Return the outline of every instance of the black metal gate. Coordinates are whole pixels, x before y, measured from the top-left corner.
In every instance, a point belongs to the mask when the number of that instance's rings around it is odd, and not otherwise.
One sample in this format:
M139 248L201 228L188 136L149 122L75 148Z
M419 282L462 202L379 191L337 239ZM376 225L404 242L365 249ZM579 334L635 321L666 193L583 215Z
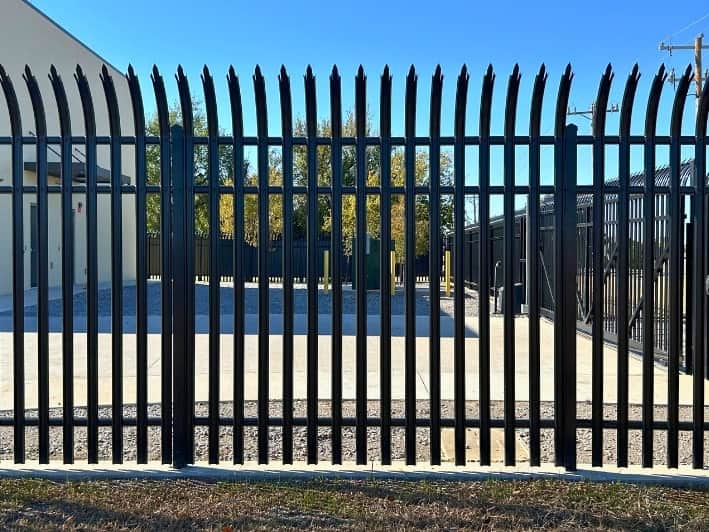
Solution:
M0 186L0 193L12 197L13 263L13 416L0 418L0 424L14 427L14 461L25 462L25 428L37 425L40 463L50 462L50 427L62 427L63 461L74 462L74 430L86 427L89 464L98 462L99 427L111 426L113 462L123 462L125 429L134 427L138 463L148 461L148 427L160 427L162 461L180 467L195 461L195 427L207 427L209 462L219 462L220 427L233 428L233 462L243 463L247 427L256 429L258 462L269 461L269 431L280 431L283 463L294 461L294 428L305 427L308 463L319 461L320 428L328 428L333 463L342 463L343 439L352 427L358 465L367 463L368 431L378 431L381 463L392 462L392 431L404 428L406 463L417 463L417 431L427 430L431 464L441 463L441 429L454 428L454 463L466 464L466 429L479 429L480 465L491 464L491 429L504 429L504 464L516 463L516 431L529 431L530 466L541 463L541 430L554 431L554 463L576 469L578 430L592 430L592 465L603 465L603 430L616 431L616 465L628 466L628 431L642 430L642 466L653 466L654 431L666 431L666 466L677 467L679 431L692 432L692 466L704 467L704 374L706 351L706 279L706 131L709 83L700 96L694 136L682 135L682 119L691 73L688 68L676 88L669 136L656 136L656 117L665 74L662 66L651 84L643 135L630 135L631 114L639 77L637 65L626 81L618 135L606 135L604 114L613 75L609 66L600 80L592 135L578 135L576 126L565 122L572 77L570 66L561 74L552 136L542 135L540 127L547 72L543 65L534 79L528 135L515 132L520 74L517 65L508 79L503 136L490 134L494 72L490 66L483 76L478 135L465 133L469 75L465 66L457 76L453 136L441 135L442 72L438 67L430 84L429 135L416 135L418 77L413 67L406 77L404 137L391 136L392 77L387 67L380 79L378 135L367 131L367 78L361 66L355 77L354 135L344 135L340 75L334 67L329 79L330 130L318 130L315 79L309 67L305 76L305 135L294 135L290 80L284 68L279 77L282 136L269 135L265 78L257 66L253 79L257 136L245 136L240 81L232 67L227 75L231 135L220 132L213 77L205 66L202 79L209 135L194 134L193 98L182 68L177 73L182 121L170 124L164 80L156 67L152 76L160 130L157 136L147 135L141 88L131 67L127 76L135 127L134 135L122 136L116 87L106 68L101 76L110 124L109 136L98 136L91 85L80 67L75 75L81 98L85 135L75 137L64 84L54 68L50 75L61 126L61 136L48 136L42 91L28 66L24 75L34 112L35 137L25 137L18 98L11 78L0 67L0 79L9 112L11 135L0 140L12 150L12 184ZM355 415L343 415L343 268L341 260L332 260L331 341L331 392L326 416L318 408L318 283L321 277L317 203L324 195L331 208L330 253L339 259L343 254L343 204L354 197L354 235L367 235L368 199L377 199L383 248L392 241L391 208L402 197L406 271L416 270L417 198L427 198L429 335L429 386L427 415L416 413L417 279L411 274L404 281L404 416L394 415L392 407L392 313L390 253L381 253L378 354L368 351L365 238L355 238ZM62 416L50 416L48 217L50 195L60 195L62 221L72 220L72 194L86 196L87 234L86 332L87 336L87 409L78 415L74 408L74 298L72 282L75 240L71 223L62 223L62 339L63 385ZM462 282L453 290L453 416L445 417L441 404L441 196L453 197L453 278L462 280L476 263L478 400L467 400L466 293ZM497 255L502 257L501 287L511 295L516 281L526 278L529 333L529 397L526 417L517 418L514 300L505 296L502 308L504 383L503 417L491 417L491 284ZM24 194L36 194L38 218L38 407L35 415L25 409L25 361L23 204ZM195 415L195 201L198 194L207 198L208 232L208 410L206 416ZM111 196L111 417L100 416L98 396L99 298L97 225L99 194ZM160 195L161 393L159 416L148 414L148 238L145 213L149 193ZM296 196L307 202L307 290L306 415L294 416L294 312L293 215ZM136 414L124 414L123 385L124 326L122 197L136 197ZM221 255L219 202L224 195L232 199L233 209L232 283L233 291L233 415L220 411ZM269 256L271 197L282 202L282 292L282 395L280 417L269 412L270 275ZM257 407L255 416L245 415L245 283L245 197L256 195L257 227ZM603 357L605 322L632 323L642 325L642 419L629 420L629 344L634 328L616 327L618 396L615 420L603 417ZM653 382L656 318L657 261L668 250L662 278L668 285L666 347L668 370L667 419L654 419ZM543 418L540 397L540 318L546 297L554 297L554 416ZM609 194L615 196L613 306L604 299L609 240L604 239L604 210L593 208L587 223L590 254L577 248L578 197L584 196L597 206L606 205ZM577 315L589 315L593 373L591 417L576 415ZM655 175L655 146L670 146L668 183L630 183L630 146L643 146L645 176ZM692 421L679 418L680 359L687 347L681 332L685 313L694 358ZM525 271L515 261L516 194L528 196L528 217L524 223ZM577 185L577 146L593 149L593 185ZM465 196L478 198L478 245L466 243ZM683 270L682 210L689 203L694 263ZM368 406L368 357L379 359L378 416ZM604 148L610 144L619 148L618 182L604 181ZM629 297L630 270L641 271L643 304L634 316ZM554 147L554 185L541 185L541 148ZM60 146L61 184L48 185L48 148ZM491 148L504 148L503 185L491 184ZM110 183L99 184L96 165L99 146L110 149ZM516 147L528 149L529 183L515 182ZM24 146L35 148L37 185L24 183ZM692 183L681 183L681 147L694 146ZM159 150L160 182L147 184L146 149ZM269 149L282 149L282 183L269 182ZM121 149L135 149L135 180L123 184ZM466 183L466 147L476 146L479 183ZM293 150L306 150L306 184L294 183ZM85 151L85 184L73 182L73 146ZM219 180L219 149L229 147L233 184ZM453 183L439 181L442 148L452 149ZM501 239L490 221L490 197L502 194ZM416 149L426 147L430 180L416 182ZM316 173L320 147L326 147L332 180L319 184ZM404 184L392 182L392 150L403 150ZM257 183L245 180L245 149L256 149ZM195 180L195 149L207 150L206 180ZM372 184L367 163L369 147L377 148L379 176ZM343 152L354 152L353 183L343 180ZM655 200L667 198L666 227L655 224ZM684 301L682 275L690 276L696 290ZM643 220L641 235L629 236L631 216ZM642 198L642 213L630 210L630 198ZM553 199L553 209L544 211L542 198ZM552 264L539 259L542 245ZM580 286L579 269L591 278Z

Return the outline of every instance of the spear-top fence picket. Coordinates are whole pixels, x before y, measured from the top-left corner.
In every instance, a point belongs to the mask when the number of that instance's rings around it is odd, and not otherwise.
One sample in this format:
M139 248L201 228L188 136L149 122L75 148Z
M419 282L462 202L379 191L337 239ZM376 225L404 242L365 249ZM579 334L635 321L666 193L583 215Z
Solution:
M392 462L392 429L404 427L406 463L416 463L417 429L429 429L430 464L441 463L441 428L454 428L456 465L466 464L466 429L479 428L480 464L491 464L491 428L504 429L504 463L516 463L515 432L529 430L530 466L541 465L540 430L554 430L555 464L575 469L577 429L592 430L592 465L603 465L604 429L617 431L617 466L628 466L628 431L641 430L643 466L652 467L654 431L664 431L667 441L666 466L678 467L678 432L692 431L692 466L704 467L704 372L706 352L706 270L706 135L709 83L700 94L694 136L682 135L682 117L692 72L687 68L676 87L669 136L656 135L658 104L666 76L663 66L654 77L647 102L644 135L632 135L629 128L639 75L637 65L626 80L617 135L605 132L605 112L613 75L610 65L600 79L591 135L578 135L576 126L565 121L573 75L570 65L562 73L557 92L553 135L539 133L548 71L542 65L533 82L528 135L515 133L520 74L516 65L507 82L503 136L490 134L494 75L491 65L483 75L478 135L467 135L468 71L463 66L456 80L453 136L441 136L442 72L437 68L430 82L429 135L416 135L418 78L413 66L406 77L404 137L392 136L392 77L387 66L380 78L378 135L367 134L367 77L360 66L355 78L355 136L344 136L340 73L335 66L329 78L330 134L318 135L315 76L309 67L304 78L306 135L294 136L290 79L284 67L278 77L282 136L269 135L265 78L257 66L253 78L257 136L245 136L240 81L232 67L227 75L232 135L220 135L214 80L206 66L201 77L209 135L195 136L191 89L181 67L176 74L183 122L170 124L164 78L155 67L152 78L160 135L147 136L141 87L132 67L127 75L136 132L122 137L115 82L105 67L101 76L110 124L109 136L97 136L94 102L85 73L78 67L74 76L81 98L85 135L74 137L63 79L53 67L50 76L61 127L61 136L48 136L43 98L33 71L28 66L23 77L34 111L35 136L24 136L15 84L1 67L0 80L7 104L12 136L0 138L12 151L12 182L0 190L12 198L13 263L13 416L0 421L14 430L14 460L25 462L25 427L38 425L40 463L50 461L50 427L62 427L63 462L74 462L74 429L87 427L89 464L98 462L99 427L111 426L113 462L123 462L125 427L135 427L138 463L148 460L148 427L160 427L162 461L180 467L194 461L195 426L207 427L209 462L219 461L219 427L233 426L233 457L236 464L244 461L245 427L256 427L259 463L269 460L269 430L280 430L283 463L293 462L294 427L306 427L308 463L318 462L318 428L329 427L333 463L342 463L343 427L354 427L357 464L367 462L368 429L378 429L381 463ZM511 295L516 277L514 254L515 194L528 196L527 261L529 344L529 416L516 418L515 367L515 313L513 297L503 297L504 361L504 419L491 418L490 299L492 256L488 245L476 247L478 310L478 417L468 416L466 393L465 295L462 281L454 290L454 417L441 416L440 275L429 275L429 412L425 418L416 414L416 277L405 276L405 416L392 416L390 254L381 252L379 353L367 351L366 238L355 239L356 313L356 405L354 417L343 417L343 268L340 260L332 261L331 416L318 413L318 195L329 196L332 215L330 253L342 257L344 196L355 196L356 235L366 235L366 198L378 197L381 220L389 219L393 195L403 196L405 208L406 271L415 271L416 195L429 196L429 272L441 272L440 197L451 194L454 203L453 278L462 280L470 269L465 253L465 196L478 197L479 242L491 240L490 197L504 195L502 288ZM245 198L249 193L258 196L258 242L269 242L269 197L282 197L283 392L281 417L269 415L269 295L268 246L258 246L258 406L255 418L244 414L245 342L245 274L243 253ZM629 284L629 197L641 198L642 256L642 307L634 318L642 324L642 420L629 421L629 327L618 326L616 335L618 394L616 419L603 418L604 319L630 323ZM592 207L588 221L591 255L583 258L591 278L584 301L592 339L592 414L589 420L577 417L576 385L577 291L577 199L582 194L592 206L604 206L608 194L616 198L614 306L606 307L604 209ZM97 195L107 193L111 197L112 417L98 417L98 364ZM136 229L137 400L134 417L123 416L122 197L134 195L138 214ZM78 244L69 226L72 194L85 194L87 218L87 411L82 417L74 413L73 253ZM146 195L160 195L161 325L161 409L158 418L148 415ZM62 327L63 415L50 417L47 241L49 196L60 195L62 218ZM38 416L27 415L24 358L35 355L26 350L24 324L23 195L36 193L38 213ZM220 413L220 269L219 198L226 194L233 200L234 374L233 416ZM208 196L209 304L208 415L195 416L195 194ZM294 348L293 225L294 194L307 197L307 411L305 417L294 417ZM543 291L538 249L542 238L542 197L553 198L553 244L554 412L551 418L540 417L540 325ZM668 328L666 342L669 386L666 421L654 418L655 282L658 255L654 205L657 195L667 198L667 235ZM692 421L680 421L678 413L680 358L683 351L682 208L687 197L694 231L691 308L687 308L694 356ZM655 176L656 146L669 146L669 180L660 186L651 178L640 184L630 182L630 146L644 146L644 175ZM72 147L85 150L86 182L80 185L65 177L58 186L47 184L47 153L51 146L60 146L62 176L72 176ZM379 357L379 416L369 416L367 358ZM592 146L593 185L577 185L577 146ZM293 184L293 148L302 146L307 152L307 185ZM219 147L231 147L234 182L228 186L218 180ZM160 153L160 184L146 183L146 148L155 145ZM428 148L430 179L425 185L415 182L415 152L421 145ZM380 183L367 185L366 150L373 145L380 149ZM541 147L554 147L554 185L541 185ZM606 145L619 147L618 181L605 182L604 156ZM135 182L121 183L121 148L135 147ZM317 147L330 147L331 183L317 183ZM519 186L514 177L517 146L528 148L529 183ZM490 184L492 146L504 148L504 184ZM695 147L692 183L680 183L681 147ZM270 148L282 148L282 185L268 182ZM405 185L392 185L391 151L404 148ZM441 149L453 147L453 185L439 182ZM351 147L356 153L355 184L342 183L342 152ZM207 147L207 184L195 183L194 147ZM110 183L97 183L97 148L110 148ZM24 184L24 147L35 148L37 186ZM245 182L244 163L246 147L256 147L258 183ZM478 184L466 184L466 148L477 146ZM387 250L392 238L390 224L381 223L382 248Z

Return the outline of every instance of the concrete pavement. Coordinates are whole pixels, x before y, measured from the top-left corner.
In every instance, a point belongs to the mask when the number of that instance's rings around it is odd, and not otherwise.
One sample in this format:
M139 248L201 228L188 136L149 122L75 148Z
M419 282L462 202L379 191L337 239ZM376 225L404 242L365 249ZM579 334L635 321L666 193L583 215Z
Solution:
M528 339L528 322L526 317L517 317L515 321L515 398L520 401L527 401L529 388ZM502 317L492 316L491 321L491 367L490 384L492 400L503 400L503 340ZM429 340L424 331L429 317L421 317L416 321L420 328L416 340L416 393L419 400L428 398L431 377L429 373ZM553 323L541 320L541 401L553 401ZM1 332L0 340L0 410L12 410L12 333ZM591 342L589 337L577 334L577 393L579 401L591 401ZM331 385L331 338L327 334L330 318L323 315L323 332L318 338L319 365L318 380L319 398L329 400ZM370 399L379 398L379 338L375 328L379 318L370 316L372 328L367 339L367 392ZM37 334L27 332L25 339L26 406L33 409L37 403ZM50 333L50 406L61 406L62 384L61 333ZM109 405L111 400L111 334L99 334L99 403ZM86 404L86 334L75 333L74 369L75 406ZM233 336L225 333L221 338L220 361L220 399L231 400L233 395ZM160 401L160 335L152 332L148 337L148 400L155 403ZM136 395L136 343L134 334L125 334L124 339L124 400L126 404L134 403ZM198 401L206 400L208 388L208 334L196 334L196 371L195 394ZM465 341L466 355L466 399L477 400L479 391L478 358L478 339L469 332ZM244 387L245 399L257 399L257 334L247 334L245 338L246 353ZM280 399L282 390L282 336L275 332L270 335L270 399ZM343 395L345 399L355 399L355 336L347 333L343 338ZM307 341L304 334L294 336L294 398L305 398L307 386L305 357ZM453 400L453 338L449 335L441 338L441 388L443 400ZM404 337L392 337L392 399L404 399ZM617 355L613 346L606 346L604 353L604 403L614 403L617 396ZM629 364L629 391L631 404L642 403L642 366L640 357L631 354ZM656 365L654 371L655 405L662 405L667 403L667 370ZM692 376L680 375L680 404L692 404ZM476 330L477 319L468 318L466 325L470 332ZM348 327L356 320L354 315L345 315L342 320ZM709 382L705 382L705 393L709 398Z

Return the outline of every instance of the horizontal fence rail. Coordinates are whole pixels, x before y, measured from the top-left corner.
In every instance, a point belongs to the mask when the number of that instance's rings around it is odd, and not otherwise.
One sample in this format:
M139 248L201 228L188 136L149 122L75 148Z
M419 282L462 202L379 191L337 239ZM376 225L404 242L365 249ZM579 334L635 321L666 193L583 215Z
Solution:
M664 432L664 465L680 465L680 432L691 432L691 464L704 468L707 288L706 141L709 81L698 96L694 135L683 134L682 119L692 73L688 67L675 88L669 135L656 135L659 102L666 76L663 66L653 78L646 105L643 135L631 135L631 117L640 75L636 65L625 82L618 134L606 133L606 108L614 75L609 64L600 80L590 135L581 135L566 117L573 75L570 65L561 75L554 105L553 134L540 134L548 71L543 65L534 78L527 135L516 132L521 75L517 65L506 81L503 135L491 135L495 74L491 65L482 77L477 135L467 134L469 72L464 66L456 78L452 136L441 135L444 78L439 66L431 78L427 137L418 135L420 82L413 65L405 78L403 136L392 136L392 76L387 66L379 81L379 116L372 121L367 106L368 80L361 66L354 76L354 112L343 111L341 75L335 66L329 77L329 119L319 122L315 75L309 66L303 79L305 118L294 120L290 78L284 66L277 77L279 102L267 102L266 80L258 66L253 75L254 107L243 105L240 79L232 67L227 74L228 111L219 114L214 78L205 66L199 93L205 112L195 108L192 88L181 67L176 76L180 108L170 109L164 78L155 66L151 78L156 110L154 123L147 124L141 85L131 66L126 76L129 101L122 100L110 70L104 66L97 86L79 66L73 74L81 109L71 109L64 79L51 67L52 103L28 65L20 83L0 66L0 80L8 112L0 144L9 153L8 180L0 180L0 197L13 231L10 240L11 309L6 312L10 338L12 402L1 405L0 429L12 430L12 460L50 462L57 427L61 429L61 461L75 462L78 438L84 438L87 462L159 459L181 468L200 457L216 464L227 454L234 463L296 460L367 463L371 460L468 464L471 437L481 466L495 461L495 438L501 434L505 465L519 463L518 439L524 431L531 467L548 460L573 471L578 463L577 439L590 432L592 465L603 466L608 431L614 431L616 465L629 465L632 436L639 431L642 466L657 464L655 430ZM50 233L55 214L61 222L59 311L55 311L49 272L54 268ZM638 416L630 403L632 356L640 359L642 395ZM578 184L580 146L592 150L592 184ZM591 367L590 403L576 402L579 367ZM267 103L280 107L281 136L270 135ZM51 404L55 360L61 360L61 405ZM525 147L528 181L520 185L516 169L519 147ZM606 147L618 149L618 168L606 176ZM631 147L643 149L643 172L631 172ZM59 135L49 135L46 108L59 118ZM691 404L681 403L680 382L691 382ZM657 167L656 149L667 145L670 163ZM99 133L98 107L107 109L107 135ZM244 135L245 113L255 118L256 136ZM665 378L666 397L657 405L657 374ZM72 224L82 208L87 223L79 233ZM150 332L159 332L158 354L150 352ZM85 378L85 398L75 395L76 378ZM36 392L24 368L36 363ZM607 385L613 386L615 402L604 404ZM545 364L553 364L553 380L543 381ZM424 389L418 358L427 357ZM542 163L543 149L553 151L553 162ZM36 305L27 300L29 286L36 287ZM494 147L502 147L501 165L491 156ZM56 327L62 336L58 348L50 338ZM614 382L604 382L612 359ZM231 370L231 382L222 375L225 363ZM123 394L129 379L136 393ZM452 380L441 377L450 364ZM498 169L503 183L492 183Z

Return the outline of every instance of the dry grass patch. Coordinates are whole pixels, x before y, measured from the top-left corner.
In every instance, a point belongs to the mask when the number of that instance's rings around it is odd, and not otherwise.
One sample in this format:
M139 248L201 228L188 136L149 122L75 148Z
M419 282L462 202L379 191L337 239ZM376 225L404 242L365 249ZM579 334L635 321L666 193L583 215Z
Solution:
M460 529L531 528L568 529L709 529L709 491L660 487L543 480L458 482L432 481L378 481L327 480L301 482L209 483L193 481L103 481L59 483L41 480L7 480L0 480L0 528L92 530L119 529L210 529L215 530L268 529Z

